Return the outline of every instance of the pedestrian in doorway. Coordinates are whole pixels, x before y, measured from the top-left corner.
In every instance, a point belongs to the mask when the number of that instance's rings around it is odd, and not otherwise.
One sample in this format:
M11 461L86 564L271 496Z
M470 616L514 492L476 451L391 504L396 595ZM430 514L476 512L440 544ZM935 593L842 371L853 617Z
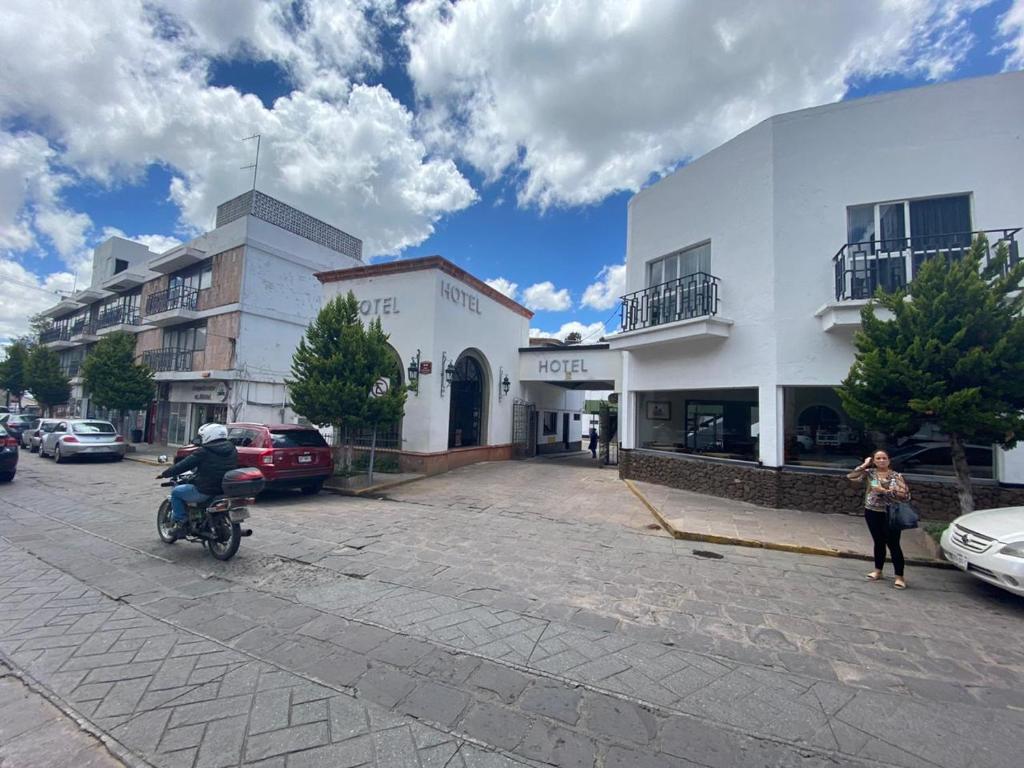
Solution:
M592 458L597 458L598 433L595 427L591 426L589 433L589 443L588 447L592 455Z
M865 483L864 516L873 540L874 570L867 574L868 580L877 581L881 579L887 548L895 571L894 588L906 589L906 582L904 576L904 557L900 543L901 529L890 526L887 506L892 503L909 500L910 492L902 474L891 470L889 454L883 450L878 450L846 476L851 480Z

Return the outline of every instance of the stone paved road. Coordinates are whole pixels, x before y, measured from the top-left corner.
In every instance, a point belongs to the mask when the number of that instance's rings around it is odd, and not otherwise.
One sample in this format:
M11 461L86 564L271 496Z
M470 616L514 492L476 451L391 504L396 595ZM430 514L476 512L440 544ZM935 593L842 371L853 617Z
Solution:
M0 652L140 755L157 765L338 765L783 766L796 765L1018 766L1024 735L1024 650L1019 642L1024 602L949 571L913 570L905 593L863 581L863 563L681 542L646 528L652 520L612 472L548 461L475 466L399 488L386 500L280 495L258 505L240 555L227 565L211 560L195 545L162 546L154 534L154 511L161 494L148 465L57 465L25 455L17 482L0 490Z

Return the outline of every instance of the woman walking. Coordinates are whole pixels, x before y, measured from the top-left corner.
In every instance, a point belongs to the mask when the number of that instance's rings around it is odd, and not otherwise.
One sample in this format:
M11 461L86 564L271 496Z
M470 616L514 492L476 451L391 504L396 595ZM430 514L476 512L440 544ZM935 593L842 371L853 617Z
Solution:
M881 579L886 552L888 548L895 572L894 588L905 589L904 568L904 557L900 544L901 529L890 527L887 510L888 503L908 500L910 495L906 482L900 473L892 471L890 467L890 457L886 451L879 450L846 476L854 482L866 482L864 502L864 515L874 543L874 570L867 574L868 580L877 581Z

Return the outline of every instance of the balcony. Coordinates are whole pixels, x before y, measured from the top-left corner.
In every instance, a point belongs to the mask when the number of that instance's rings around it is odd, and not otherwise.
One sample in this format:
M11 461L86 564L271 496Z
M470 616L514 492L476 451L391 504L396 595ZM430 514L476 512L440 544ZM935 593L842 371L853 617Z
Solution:
M40 335L40 343L41 343L53 349L65 349L75 346L77 342L71 342L71 329L68 327L58 327L43 331Z
M815 314L820 320L825 331L844 330L857 330L860 326L860 309L873 298L879 287L889 292L909 287L924 261L940 256L950 263L960 260L970 250L973 240L983 233L989 241L984 260L985 266L989 263L999 243L1007 243L1011 266L1020 260L1018 234L1022 228L1009 229L988 230L883 240L875 240L846 244L833 256L834 288L835 300L823 306Z
M126 270L116 273L101 283L102 287L108 291L126 291L140 286L154 277L152 274L140 268Z
M150 295L146 300L146 323L150 325L165 326L190 321L198 318L197 308L198 304L199 290L178 286Z
M613 349L628 349L676 342L697 338L724 338L730 335L732 320L717 317L719 306L719 278L703 272L698 272L622 296L620 313L621 331L607 339Z
M71 325L70 332L70 340L75 343L88 343L98 340L96 324L95 321L80 321Z
M187 245L182 245L168 251L149 262L148 269L162 274L170 274L198 263L207 258L206 252Z
M142 352L142 363L148 366L155 372L187 372L193 370L193 350L185 350L173 348L164 348Z
M137 311L123 307L117 307L100 313L96 322L97 334L101 336L107 334L120 331L133 332L140 330L141 319Z

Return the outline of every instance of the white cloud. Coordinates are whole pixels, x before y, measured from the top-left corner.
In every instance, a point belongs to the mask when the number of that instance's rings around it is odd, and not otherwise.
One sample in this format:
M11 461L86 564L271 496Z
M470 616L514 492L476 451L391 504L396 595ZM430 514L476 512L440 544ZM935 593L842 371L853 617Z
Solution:
M588 285L585 290L580 305L598 310L607 310L617 305L621 296L625 293L626 279L626 264L604 266L597 276L597 281Z
M556 289L551 281L544 281L530 286L523 290L523 300L526 307L532 310L564 311L570 308L572 304L569 289Z
M160 254L180 245L182 241L176 238L159 234L128 235L123 231L115 227L108 226L103 229L101 241L114 237L118 237L134 241L146 245L154 254Z
M423 107L420 123L438 147L459 154L492 179L510 171L521 177L519 204L590 204L618 190L637 190L650 178L706 151L770 115L841 99L853 81L894 73L945 78L966 55L973 40L965 18L985 0L861 0L857 2L808 3L791 0L734 0L728 3L600 0L583 3L560 0L482 0L454 3L439 0L419 0L406 7L409 70Z
M356 0L343 4L309 0L297 18L294 4L285 0L250 2L107 0L69 4L51 0L7 0L0 32L0 50L19 52L5 57L0 82L0 117L38 127L31 139L51 188L69 175L111 185L138 180L150 164L163 164L175 174L168 195L181 208L183 235L210 227L216 205L248 188L247 174L238 167L251 162L252 145L237 140L254 132L262 133L259 189L362 238L367 256L395 253L428 237L439 217L474 203L477 194L450 159L432 154L415 130L413 115L383 87L360 84L360 78L379 63L373 44L376 26L395 16L390 1ZM238 54L279 61L294 77L296 89L267 108L254 96L207 84L211 56ZM42 194L16 187L0 167L0 238L20 247L30 240L23 211L40 203Z
M602 321L589 324L584 324L577 321L571 321L564 324L556 331L545 331L535 328L529 328L529 338L557 338L563 341L570 333L579 332L583 343L595 343L608 332Z
M511 281L503 277L490 279L483 281L489 286L508 298L515 299L518 287L518 284Z
M48 237L62 258L69 258L85 246L87 234L92 227L92 220L88 215L68 210L51 208L39 211L35 217L35 228Z
M55 273L44 278L40 278L12 259L0 257L0 283L17 299L0 302L0 344L4 344L13 338L28 333L30 317L55 304L61 297L57 294L70 292L74 283L74 276L66 272Z
M1000 17L998 24L998 32L1005 40L1001 48L1008 51L1004 67L1006 71L1024 68L1024 0L1014 0L1013 4L1005 14Z

